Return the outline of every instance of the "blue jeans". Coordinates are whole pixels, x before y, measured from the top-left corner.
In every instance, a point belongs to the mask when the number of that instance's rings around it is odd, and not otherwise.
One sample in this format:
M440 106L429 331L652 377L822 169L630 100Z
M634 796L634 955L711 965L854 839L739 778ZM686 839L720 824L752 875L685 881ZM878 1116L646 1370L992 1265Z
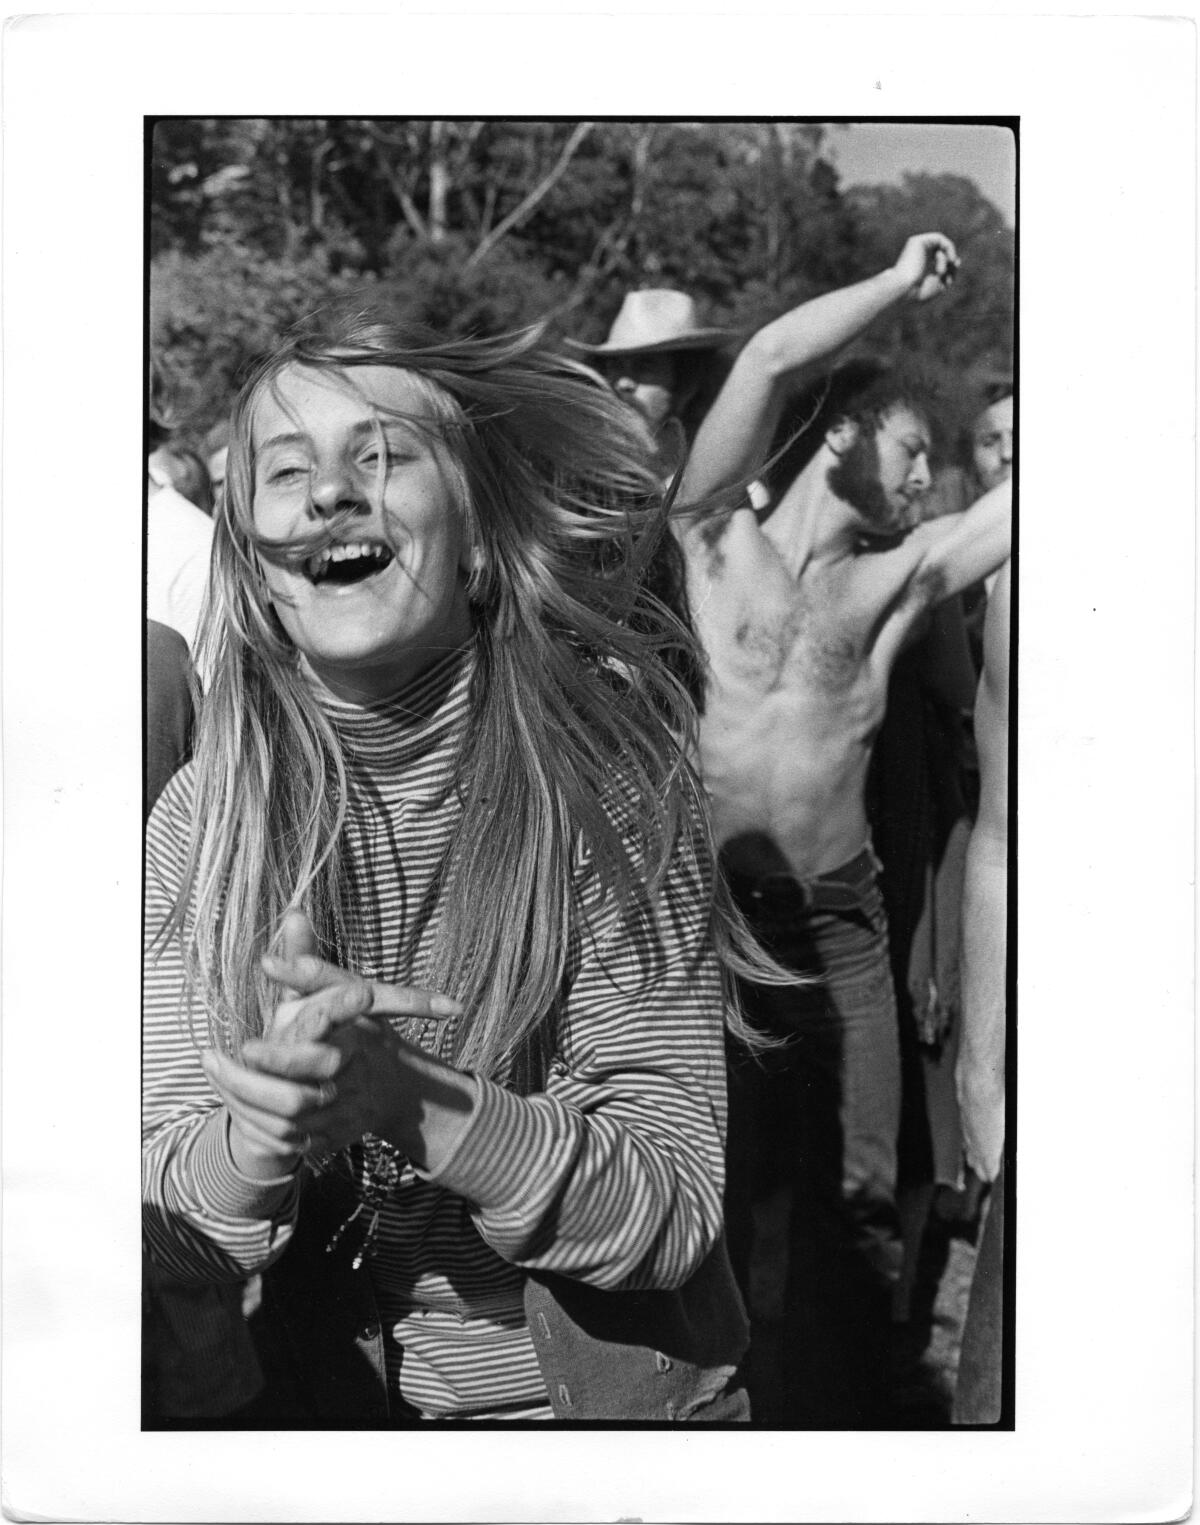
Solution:
M891 1296L903 1255L895 1200L900 1102L899 1036L883 903L876 882L877 862L869 849L840 869L804 883L783 875L752 882L731 875L731 889L761 941L785 967L815 979L803 990L744 986L746 1015L757 1025L789 1042L761 1060L738 1054L731 1065L730 1157L727 1214L735 1268L746 1285L752 1235L750 1205L786 1184L793 1192L786 1311L790 1422L824 1428L865 1427L885 1421Z

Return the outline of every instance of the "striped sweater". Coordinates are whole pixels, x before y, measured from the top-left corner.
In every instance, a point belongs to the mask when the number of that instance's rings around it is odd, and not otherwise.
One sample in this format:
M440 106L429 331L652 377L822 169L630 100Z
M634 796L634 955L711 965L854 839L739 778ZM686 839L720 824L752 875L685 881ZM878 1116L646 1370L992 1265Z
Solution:
M553 1271L607 1290L680 1287L702 1262L720 1231L725 1109L722 984L707 932L707 866L680 850L654 905L646 897L590 929L559 1018L545 1091L525 1097L477 1075L474 1117L450 1159L434 1174L406 1165L380 1220L377 1254L364 1265L388 1329L389 1380L404 1400L429 1417L535 1409L547 1399L522 1309L523 1269ZM434 886L461 806L448 790L467 724L470 655L449 655L392 702L366 710L323 698L345 750L350 783L343 851L346 912L361 974L388 982L420 984L435 921ZM203 1073L187 1019L179 949L172 943L148 955L144 986L143 1107L146 1232L149 1253L170 1275L195 1282L242 1279L285 1252L300 1203L299 1176L268 1183L242 1177L230 1155L225 1112ZM190 766L174 777L149 820L146 847L146 935L149 948L181 885L192 777ZM595 886L579 883L581 903Z

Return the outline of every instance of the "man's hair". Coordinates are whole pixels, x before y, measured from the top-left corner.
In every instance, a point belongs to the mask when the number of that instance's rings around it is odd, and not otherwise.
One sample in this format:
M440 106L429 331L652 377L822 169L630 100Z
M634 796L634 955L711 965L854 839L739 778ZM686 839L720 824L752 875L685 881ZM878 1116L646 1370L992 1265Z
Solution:
M976 410L976 415L999 402L1013 396L1014 390L1011 380L1005 379L991 381L982 388Z
M976 387L974 396L970 397L962 415L964 420L958 432L955 454L958 465L969 474L974 472L975 432L981 417L990 408L1014 395L1012 381L1007 379L995 379Z
M917 377L877 359L859 358L849 360L804 388L793 400L775 438L770 476L778 484L790 483L816 456L829 429L845 418L872 432L898 407L910 408L927 422L932 422L930 396Z
M875 432L895 410L902 408L910 410L927 422L931 411L927 395L910 379L897 373L885 373L860 390L850 393L828 417L826 428L842 419L850 420L862 429Z
M703 794L686 758L695 709L664 657L673 649L694 653L693 636L649 585L647 570L667 529L667 512L637 419L587 368L544 350L536 332L450 342L372 314L333 311L309 319L246 383L234 407L225 497L215 523L211 600L201 628L199 666L210 674L195 747L194 798L184 885L168 928L184 940L191 990L209 1017L210 1040L232 1050L263 1027L272 996L259 962L291 907L307 909L327 952L354 966L356 954L342 911L339 851L347 791L347 763L333 725L315 700L269 597L260 565L264 557L294 565L337 534L343 514L301 539L270 542L253 525L255 403L293 366L314 369L352 387L357 366L402 369L428 405L410 424L426 431L462 514L474 564L467 586L476 660L466 737L453 787L462 800L461 818L443 868L436 940L421 982L457 996L472 1014L454 1058L461 1065L502 1074L558 1004L581 933L575 874L581 851L595 868L603 902L623 907L655 890L677 850L690 851L698 883L710 897L710 929L728 970L766 969L718 881Z

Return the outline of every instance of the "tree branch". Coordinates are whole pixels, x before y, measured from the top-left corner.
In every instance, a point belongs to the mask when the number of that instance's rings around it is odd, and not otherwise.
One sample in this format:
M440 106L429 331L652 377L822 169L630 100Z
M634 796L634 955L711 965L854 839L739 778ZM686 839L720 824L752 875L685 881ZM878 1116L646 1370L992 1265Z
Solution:
M641 130L635 138L632 154L632 183L629 209L620 225L612 224L602 232L590 257L578 274L566 299L553 310L551 317L557 319L566 315L584 302L597 282L613 271L624 257L638 226L644 204L646 176L655 128L651 125Z
M428 229L410 194L388 159L386 151L377 140L377 158L383 174L399 205L405 221L418 238L424 240L428 238Z
M539 183L477 246L465 263L464 270L468 270L479 264L505 235L528 217L564 174L572 158L592 128L592 122L582 122L577 125L563 149L554 167Z

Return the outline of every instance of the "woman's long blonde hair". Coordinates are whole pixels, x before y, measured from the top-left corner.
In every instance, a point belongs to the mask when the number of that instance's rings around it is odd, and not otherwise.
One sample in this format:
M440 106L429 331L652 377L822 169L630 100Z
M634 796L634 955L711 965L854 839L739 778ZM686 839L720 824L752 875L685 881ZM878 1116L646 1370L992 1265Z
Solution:
M649 590L651 562L673 552L664 502L636 416L585 368L547 352L535 333L450 343L359 312L309 319L248 381L235 404L224 502L216 524L211 594L198 658L209 679L198 726L186 878L168 930L183 938L191 995L208 1017L209 1039L232 1051L261 1030L277 996L259 965L290 908L306 908L326 948L355 966L341 905L339 847L347 790L346 765L336 732L318 704L267 596L259 557L281 551L254 531L251 423L255 400L290 366L348 375L362 365L402 368L429 398L440 452L459 485L474 564L468 587L476 653L464 747L453 786L461 798L459 822L444 865L434 947L419 981L458 997L470 1016L461 1026L454 1062L492 1074L511 1072L556 1007L580 932L575 877L581 851L592 862L605 898L619 907L659 885L674 851L685 841L710 899L712 933L727 969L765 970L718 880L702 792L688 761L696 710L669 656L695 655L692 636L677 612ZM730 989L730 1024L742 1027Z

